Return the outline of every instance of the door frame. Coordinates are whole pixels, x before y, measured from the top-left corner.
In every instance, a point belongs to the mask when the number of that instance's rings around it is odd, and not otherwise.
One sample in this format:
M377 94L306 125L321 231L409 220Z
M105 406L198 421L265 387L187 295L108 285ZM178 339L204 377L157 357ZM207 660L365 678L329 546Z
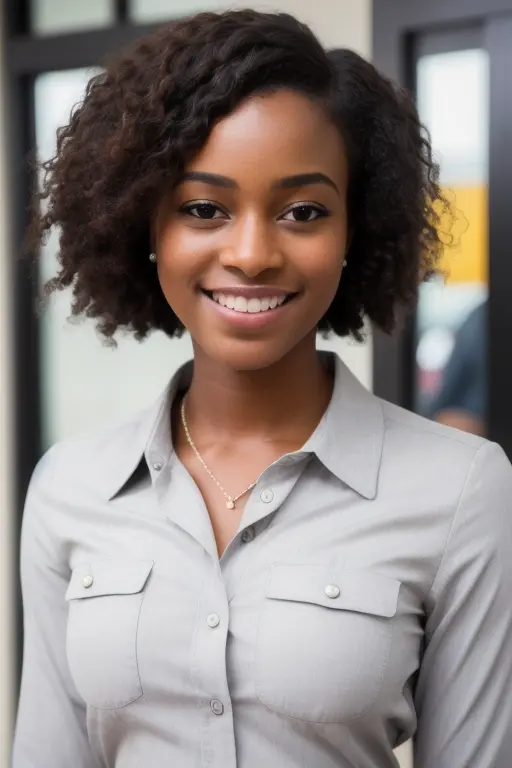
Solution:
M489 437L502 445L512 459L512 355L508 351L504 333L507 328L512 335L512 303L509 293L512 288L512 219L506 203L512 199L512 159L506 136L512 137L512 98L503 98L510 90L509 74L512 70L512 0L430 0L429 4L406 0L373 0L373 62L382 72L410 90L414 91L413 53L415 37L429 32L478 26L482 28L484 43L490 57L489 210L489 310L488 315ZM377 395L407 408L412 408L414 379L414 320L412 319L391 338L376 330L374 334L373 356L374 390Z

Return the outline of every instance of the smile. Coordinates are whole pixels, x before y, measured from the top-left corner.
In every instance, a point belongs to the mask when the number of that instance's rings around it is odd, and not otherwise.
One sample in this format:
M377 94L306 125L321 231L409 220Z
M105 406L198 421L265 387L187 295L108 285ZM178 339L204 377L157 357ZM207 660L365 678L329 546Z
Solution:
M284 304L292 296L271 296L259 298L254 297L248 298L240 296L214 292L210 295L214 301L222 306L239 313L247 313L254 314L271 311Z

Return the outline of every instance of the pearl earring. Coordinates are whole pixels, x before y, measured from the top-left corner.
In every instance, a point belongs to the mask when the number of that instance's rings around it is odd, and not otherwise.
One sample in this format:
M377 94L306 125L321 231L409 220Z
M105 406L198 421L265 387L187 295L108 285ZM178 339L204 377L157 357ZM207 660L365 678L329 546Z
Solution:
M343 263L343 265L342 265L344 268L347 267L347 260L344 260Z
M155 263L157 261L157 257L155 253L151 253L149 257L149 260L153 263Z

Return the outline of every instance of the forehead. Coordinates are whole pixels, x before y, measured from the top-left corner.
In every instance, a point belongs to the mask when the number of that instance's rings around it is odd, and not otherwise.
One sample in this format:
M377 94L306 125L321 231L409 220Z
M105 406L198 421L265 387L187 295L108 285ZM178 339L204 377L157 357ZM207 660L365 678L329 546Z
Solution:
M213 129L204 147L188 166L188 170L201 170L233 177L241 184L246 178L274 178L310 171L322 171L334 177L341 185L345 179L347 164L344 143L339 130L328 118L324 109L306 96L295 92L282 90L274 93L254 96L246 100L232 113L218 122Z

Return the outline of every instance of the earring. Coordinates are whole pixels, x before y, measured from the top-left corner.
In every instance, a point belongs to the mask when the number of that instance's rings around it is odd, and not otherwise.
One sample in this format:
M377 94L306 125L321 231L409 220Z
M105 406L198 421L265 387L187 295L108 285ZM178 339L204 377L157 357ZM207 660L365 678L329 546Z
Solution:
M344 268L347 267L347 260L344 260L343 263L343 265L342 265Z
M149 260L153 263L155 263L157 261L157 257L155 253L151 253L149 257Z

